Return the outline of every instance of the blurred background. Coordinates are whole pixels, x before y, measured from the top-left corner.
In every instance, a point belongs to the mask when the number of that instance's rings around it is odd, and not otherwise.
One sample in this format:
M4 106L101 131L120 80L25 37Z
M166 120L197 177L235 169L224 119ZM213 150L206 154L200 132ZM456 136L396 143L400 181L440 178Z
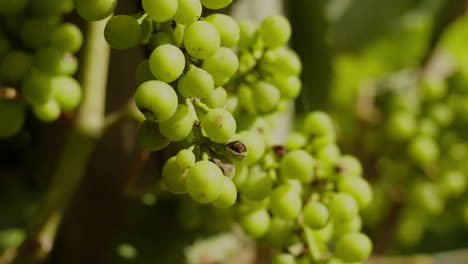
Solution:
M256 22L271 14L282 13L289 17L294 29L291 45L303 60L303 93L295 104L298 126L304 114L312 110L324 110L332 115L339 133L339 142L343 152L356 155L362 162L366 177L371 181L374 191L374 203L364 214L364 230L373 239L375 256L369 263L468 263L468 254L463 249L468 247L468 55L468 2L464 0L400 0L386 1L364 0L236 0L231 8L223 11L241 19L250 19ZM202 264L225 263L267 263L265 249L246 238L238 228L232 225L232 214L228 211L216 210L164 192L158 188L158 172L167 156L163 152L153 156L139 150L135 143L137 122L124 120L111 128L99 141L90 161L86 174L60 227L53 251L46 263L198 263ZM70 120L65 116L52 125L44 125L29 117L23 131L14 138L0 141L0 255L8 256L8 249L23 241L25 228L33 223L61 151ZM112 113L127 103L135 88L134 72L137 65L149 53L141 47L126 51L112 51L109 74L106 112ZM136 1L120 1L116 13L136 13L141 8ZM83 26L75 13L66 18Z

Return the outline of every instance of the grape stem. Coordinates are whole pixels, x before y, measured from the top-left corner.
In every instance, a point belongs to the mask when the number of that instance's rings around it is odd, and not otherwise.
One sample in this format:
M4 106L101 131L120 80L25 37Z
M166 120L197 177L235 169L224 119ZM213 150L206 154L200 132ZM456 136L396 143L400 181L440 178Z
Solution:
M314 263L316 263L322 260L322 254L313 232L312 229L309 228L305 226L303 226L304 235L307 245L310 256Z
M38 215L28 229L26 238L19 247L9 249L10 259L2 263L28 264L39 263L45 259L52 251L57 231L69 205L86 171L88 163L97 141L101 136L104 126L105 103L108 68L110 52L108 46L103 37L104 30L107 20L88 23L86 42L83 51L82 65L83 65L80 78L83 88L83 100L74 123L68 135L62 154L59 159L51 181Z

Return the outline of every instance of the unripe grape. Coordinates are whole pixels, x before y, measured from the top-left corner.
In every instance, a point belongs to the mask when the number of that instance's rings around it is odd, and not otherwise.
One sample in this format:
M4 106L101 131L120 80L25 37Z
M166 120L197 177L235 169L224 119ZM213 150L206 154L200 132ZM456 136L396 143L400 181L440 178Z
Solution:
M439 128L438 126L432 119L428 118L424 118L420 121L419 126L418 133L422 136L432 137L436 137L437 136L439 132Z
M163 149L169 145L170 141L163 136L159 130L158 124L150 121L144 121L139 129L137 136L137 141L140 146L145 150L150 151L157 151Z
M169 120L160 122L160 130L161 134L171 141L178 142L184 140L189 134L192 130L195 119L194 115L188 107L184 105L179 105L175 113Z
M272 74L279 74L287 76L297 76L301 74L302 70L302 63L299 57L296 52L288 48L283 47L276 49L267 51L264 55L260 63L261 69L268 72Z
M446 197L457 197L463 194L465 191L468 185L467 177L466 176L462 171L458 170L450 170L452 171L448 171L443 174L441 179L440 180L440 187Z
M338 186L340 192L346 193L352 196L356 201L360 209L364 209L368 207L372 201L373 195L372 189L368 182L365 179L357 177L343 177L339 179Z
M173 40L170 34L166 32L155 32L157 33L153 33L150 38L148 43L149 47L153 50L156 48L165 44L173 44Z
M192 150L188 149L184 149L180 151L179 151L177 155L176 156L176 162L180 169L187 169L191 167L195 164L196 160L196 159L195 155Z
M55 121L60 117L61 111L60 106L55 99L52 99L43 104L33 104L33 112L36 117L41 121L46 123L50 123Z
M140 85L146 81L155 80L155 78L150 69L149 62L149 60L142 60L138 65L136 69L135 77L136 77L137 84Z
M65 23L55 28L52 32L50 38L50 42L53 47L59 50L66 52L75 53L81 48L83 41L83 36L81 31L76 25L69 23Z
M232 180L227 177L224 177L224 186L222 191L220 195L213 203L214 206L218 208L226 208L230 207L235 204L235 203L237 199L237 190L235 185Z
M273 217L271 221L267 234L265 238L268 243L275 247L279 248L289 246L294 239L293 231L294 229L294 221L285 220L277 217Z
M351 233L344 236L338 241L336 245L335 252L336 256L346 262L359 262L363 261L369 257L372 251L372 243L369 238L365 235L361 233Z
M112 48L119 49L128 49L137 45L140 43L141 35L141 31L140 26L137 19L133 17L126 15L118 15L112 17L107 23L104 32L104 36L107 42Z
M233 116L229 112L224 109L219 108L210 110L207 114L201 117L202 127L206 133L209 138L213 141L217 143L225 143L229 141L234 135L236 131L236 122Z
M409 155L417 164L421 166L425 166L433 162L438 158L439 154L439 149L436 142L432 138L420 136L413 139L410 144L408 149Z
M296 150L304 148L304 147L307 143L308 139L307 138L304 134L297 132L292 132L292 133L288 135L285 146L288 150Z
M314 164L314 160L310 154L303 150L295 150L286 154L282 159L280 165L280 172L283 177L292 179L296 179L305 182L310 182L313 176Z
M226 91L223 87L218 87L215 89L207 96L202 100L209 108L224 108L226 104L228 95Z
M53 92L52 79L50 76L36 70L33 70L28 74L24 80L22 85L22 89L23 95L27 102L33 104L44 104L52 98Z
M177 158L174 156L167 161L164 165L162 169L162 179L165 185L170 192L177 194L183 194L187 192L186 186L186 182L188 173L188 169L180 167L177 162Z
M333 227L334 225L334 229L335 235L336 237L340 237L349 233L358 232L362 229L362 221L360 216L356 214L356 216L351 219L352 220L342 221L335 221Z
M74 78L66 76L57 76L52 79L52 87L55 99L59 105L62 111L66 112L70 111L74 109L78 106L81 101L82 95L81 85Z
M36 53L34 57L34 64L36 68L45 73L53 75L66 74L68 65L67 64L67 54L56 49L52 48L43 48Z
M289 76L277 75L273 77L272 83L279 89L281 96L281 98L287 100L291 100L296 99L299 95L302 87L302 83L299 77L295 76Z
M151 55L149 60L150 66L151 71L155 77L159 80L170 83L176 80L180 77L184 70L185 66L185 57L181 50L177 47L169 44L165 44L158 47L153 51Z
M181 95L185 98L193 97L198 98L204 98L208 96L213 92L214 86L214 81L212 76L207 72L195 66L192 66L187 73L180 78L178 84L178 90Z
M261 134L255 131L243 131L239 133L240 139L240 141L247 145L247 155L242 162L248 165L251 165L255 163L262 157L265 152L265 142Z
M0 139L10 138L19 132L23 126L25 119L25 108L23 104L16 102L0 99Z
M268 113L274 110L278 105L280 101L281 97L280 93L277 87L269 83L262 81L256 83L253 89L253 96L255 99L256 104L256 108L259 112L264 113Z
M238 48L242 50L247 49L253 43L255 36L256 31L256 27L255 24L250 21L244 20L239 22L240 34L240 36L238 44Z
M243 110L247 112L248 114L253 115L257 113L256 104L255 100L254 99L254 95L252 90L251 87L245 84L241 84L238 89L237 93L238 101L239 106L243 108Z
M224 85L227 79L231 78L237 71L239 66L239 61L237 55L233 51L233 50L228 48L222 47L217 50L215 54L209 58L205 59L202 65L202 69L203 69L211 74L214 80L216 85Z
M354 217L358 215L358 207L357 203L353 197L347 194L343 193L336 193L333 197L329 202L328 207L332 218L337 221L349 221Z
M178 7L178 0L142 0L142 5L144 10L153 21L158 22L164 22L169 20L173 18L177 11Z
M270 216L265 209L261 209L256 211L250 212L242 216L239 220L239 222L246 233L250 236L254 238L259 238L265 235L268 231L271 221Z
M424 235L425 227L421 222L417 215L412 215L409 217L405 216L400 222L397 228L397 236L398 242L406 246L412 246L419 242Z
M140 85L137 89L135 96L135 102L140 111L145 115L148 120L156 122L161 122L169 120L175 113L177 109L178 105L178 99L177 95L174 90L171 86L163 82L159 81L149 81Z
M217 51L220 48L221 42L220 36L216 28L211 24L205 21L197 21L186 28L184 39L184 45L188 53L193 57L200 59L207 59L213 56Z
M334 135L334 128L333 123L331 119L328 114L325 113L320 111L316 111L307 115L304 122L304 133L307 135L313 135L317 136L326 135Z
M292 31L291 26L288 20L283 16L279 15L275 15L267 18L261 23L260 28L260 34L265 44L268 48L272 49L280 47L284 45L288 42L291 37Z
M430 105L429 112L429 116L439 125L443 127L450 125L453 121L454 119L454 115L452 111L449 106L443 103L439 103L431 106Z
M410 137L416 132L416 121L414 116L410 112L404 111L400 111L393 113L390 117L386 126L389 137L393 139L400 140L408 139Z
M448 88L447 84L444 80L437 77L430 77L432 78L428 78L424 79L421 85L423 96L424 96L426 100L434 100L439 99L443 97L447 94Z
M249 173L249 167L243 164L236 164L235 173L234 178L233 176L233 181L237 189L242 189L244 185L247 180Z
M260 167L254 166L249 170L249 174L242 186L241 193L248 199L257 201L262 200L266 198L270 195L272 189L273 183L271 178L266 172L262 171Z
M295 264L297 263L295 258L292 254L286 253L277 253L273 255L272 260L272 264Z
M212 14L205 18L204 20L210 23L215 26L218 31L220 35L221 41L221 46L230 48L234 46L239 42L240 34L240 30L238 22L231 17L227 15L221 14Z
M220 168L215 164L209 161L199 161L193 166L189 169L186 182L186 187L189 194L191 198L197 202L202 203L212 203L220 196L223 189L225 176L223 174Z
M178 0L178 8L176 14L175 14L173 19L178 23L184 24L185 25L189 25L193 23L198 20L201 16L203 8L201 3L200 0Z
M151 20L148 16L141 21L141 20L138 21L140 26L140 43L143 44L148 44L154 30L153 20Z
M114 10L117 4L117 0L75 0L75 6L79 15L83 18L90 21L94 21L103 19L109 16Z
M78 68L78 60L73 54L69 53L65 53L64 57L62 59L60 69L60 74L62 75L66 75L70 76L75 74L77 72Z
M298 217L301 211L302 205L302 201L300 195L296 190L296 189L289 185L285 184L274 189L270 196L270 208L274 215L283 219L288 220L292 220Z
M349 177L353 176L358 177L362 176L362 170L363 172L362 166L359 160L353 156L349 155L343 155L340 159L338 165L339 165L341 170L342 170L342 175L345 177Z
M329 220L329 213L327 207L323 204L319 202L311 202L307 204L306 204L302 210L302 213L304 224L309 227L313 229L321 229L325 227Z
M14 50L7 53L2 59L0 66L0 70L1 80L6 83L11 84L16 84L24 78L28 73L32 66L32 59L30 55L20 50Z
M427 212L433 215L438 215L443 211L444 207L444 201L442 196L439 187L433 183L425 182L415 184L412 194L414 198L414 202L416 202L418 206L425 210Z
M37 49L44 46L48 43L50 39L51 33L56 26L57 21L49 18L31 18L26 20L25 20L21 26L20 33L20 37L24 45L29 48Z
M233 0L201 0L203 6L209 9L221 9L225 7L226 7L231 4Z

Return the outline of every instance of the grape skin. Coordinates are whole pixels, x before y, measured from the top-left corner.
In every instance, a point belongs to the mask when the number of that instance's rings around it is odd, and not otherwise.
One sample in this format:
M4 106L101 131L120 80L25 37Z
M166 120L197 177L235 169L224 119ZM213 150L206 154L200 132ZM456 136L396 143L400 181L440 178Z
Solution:
M160 81L147 81L139 86L135 94L135 101L137 106L140 110L146 117L148 120L156 122L161 122L169 120L175 113L177 109L178 104L178 100L177 95L172 87L165 83Z
M199 203L211 203L215 201L221 194L225 183L224 180L224 176L220 168L213 163L208 161L198 161L193 167L189 169L187 176L186 185L187 190L191 198Z

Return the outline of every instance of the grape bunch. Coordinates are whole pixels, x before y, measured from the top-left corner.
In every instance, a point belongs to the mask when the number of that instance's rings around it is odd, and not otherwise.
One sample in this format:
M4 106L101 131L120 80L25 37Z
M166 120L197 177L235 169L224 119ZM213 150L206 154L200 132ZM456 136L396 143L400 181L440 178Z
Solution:
M365 138L371 154L378 157L376 164L379 175L375 185L376 201L366 214L370 225L376 225L395 210L395 203L401 206L396 229L396 237L400 246L407 247L415 246L428 234L443 234L440 222L446 222L445 227L459 228L463 221L463 211L466 203L468 182L467 169L464 160L468 158L466 106L468 84L465 73L459 71L447 77L425 77L416 83L410 82L409 86L387 85L379 92L376 101L383 120L372 127ZM391 78L405 78L398 75ZM381 144L389 147L380 148Z
M14 1L0 1L0 125L0 139L10 138L22 130L26 117L27 110L30 106L34 116L42 122L52 122L58 119L62 112L69 112L75 109L80 103L82 94L79 82L72 77L76 73L78 66L77 58L73 55L82 47L83 37L79 28L73 24L64 22L62 17L73 10L73 0L48 0L42 1L16 0Z

